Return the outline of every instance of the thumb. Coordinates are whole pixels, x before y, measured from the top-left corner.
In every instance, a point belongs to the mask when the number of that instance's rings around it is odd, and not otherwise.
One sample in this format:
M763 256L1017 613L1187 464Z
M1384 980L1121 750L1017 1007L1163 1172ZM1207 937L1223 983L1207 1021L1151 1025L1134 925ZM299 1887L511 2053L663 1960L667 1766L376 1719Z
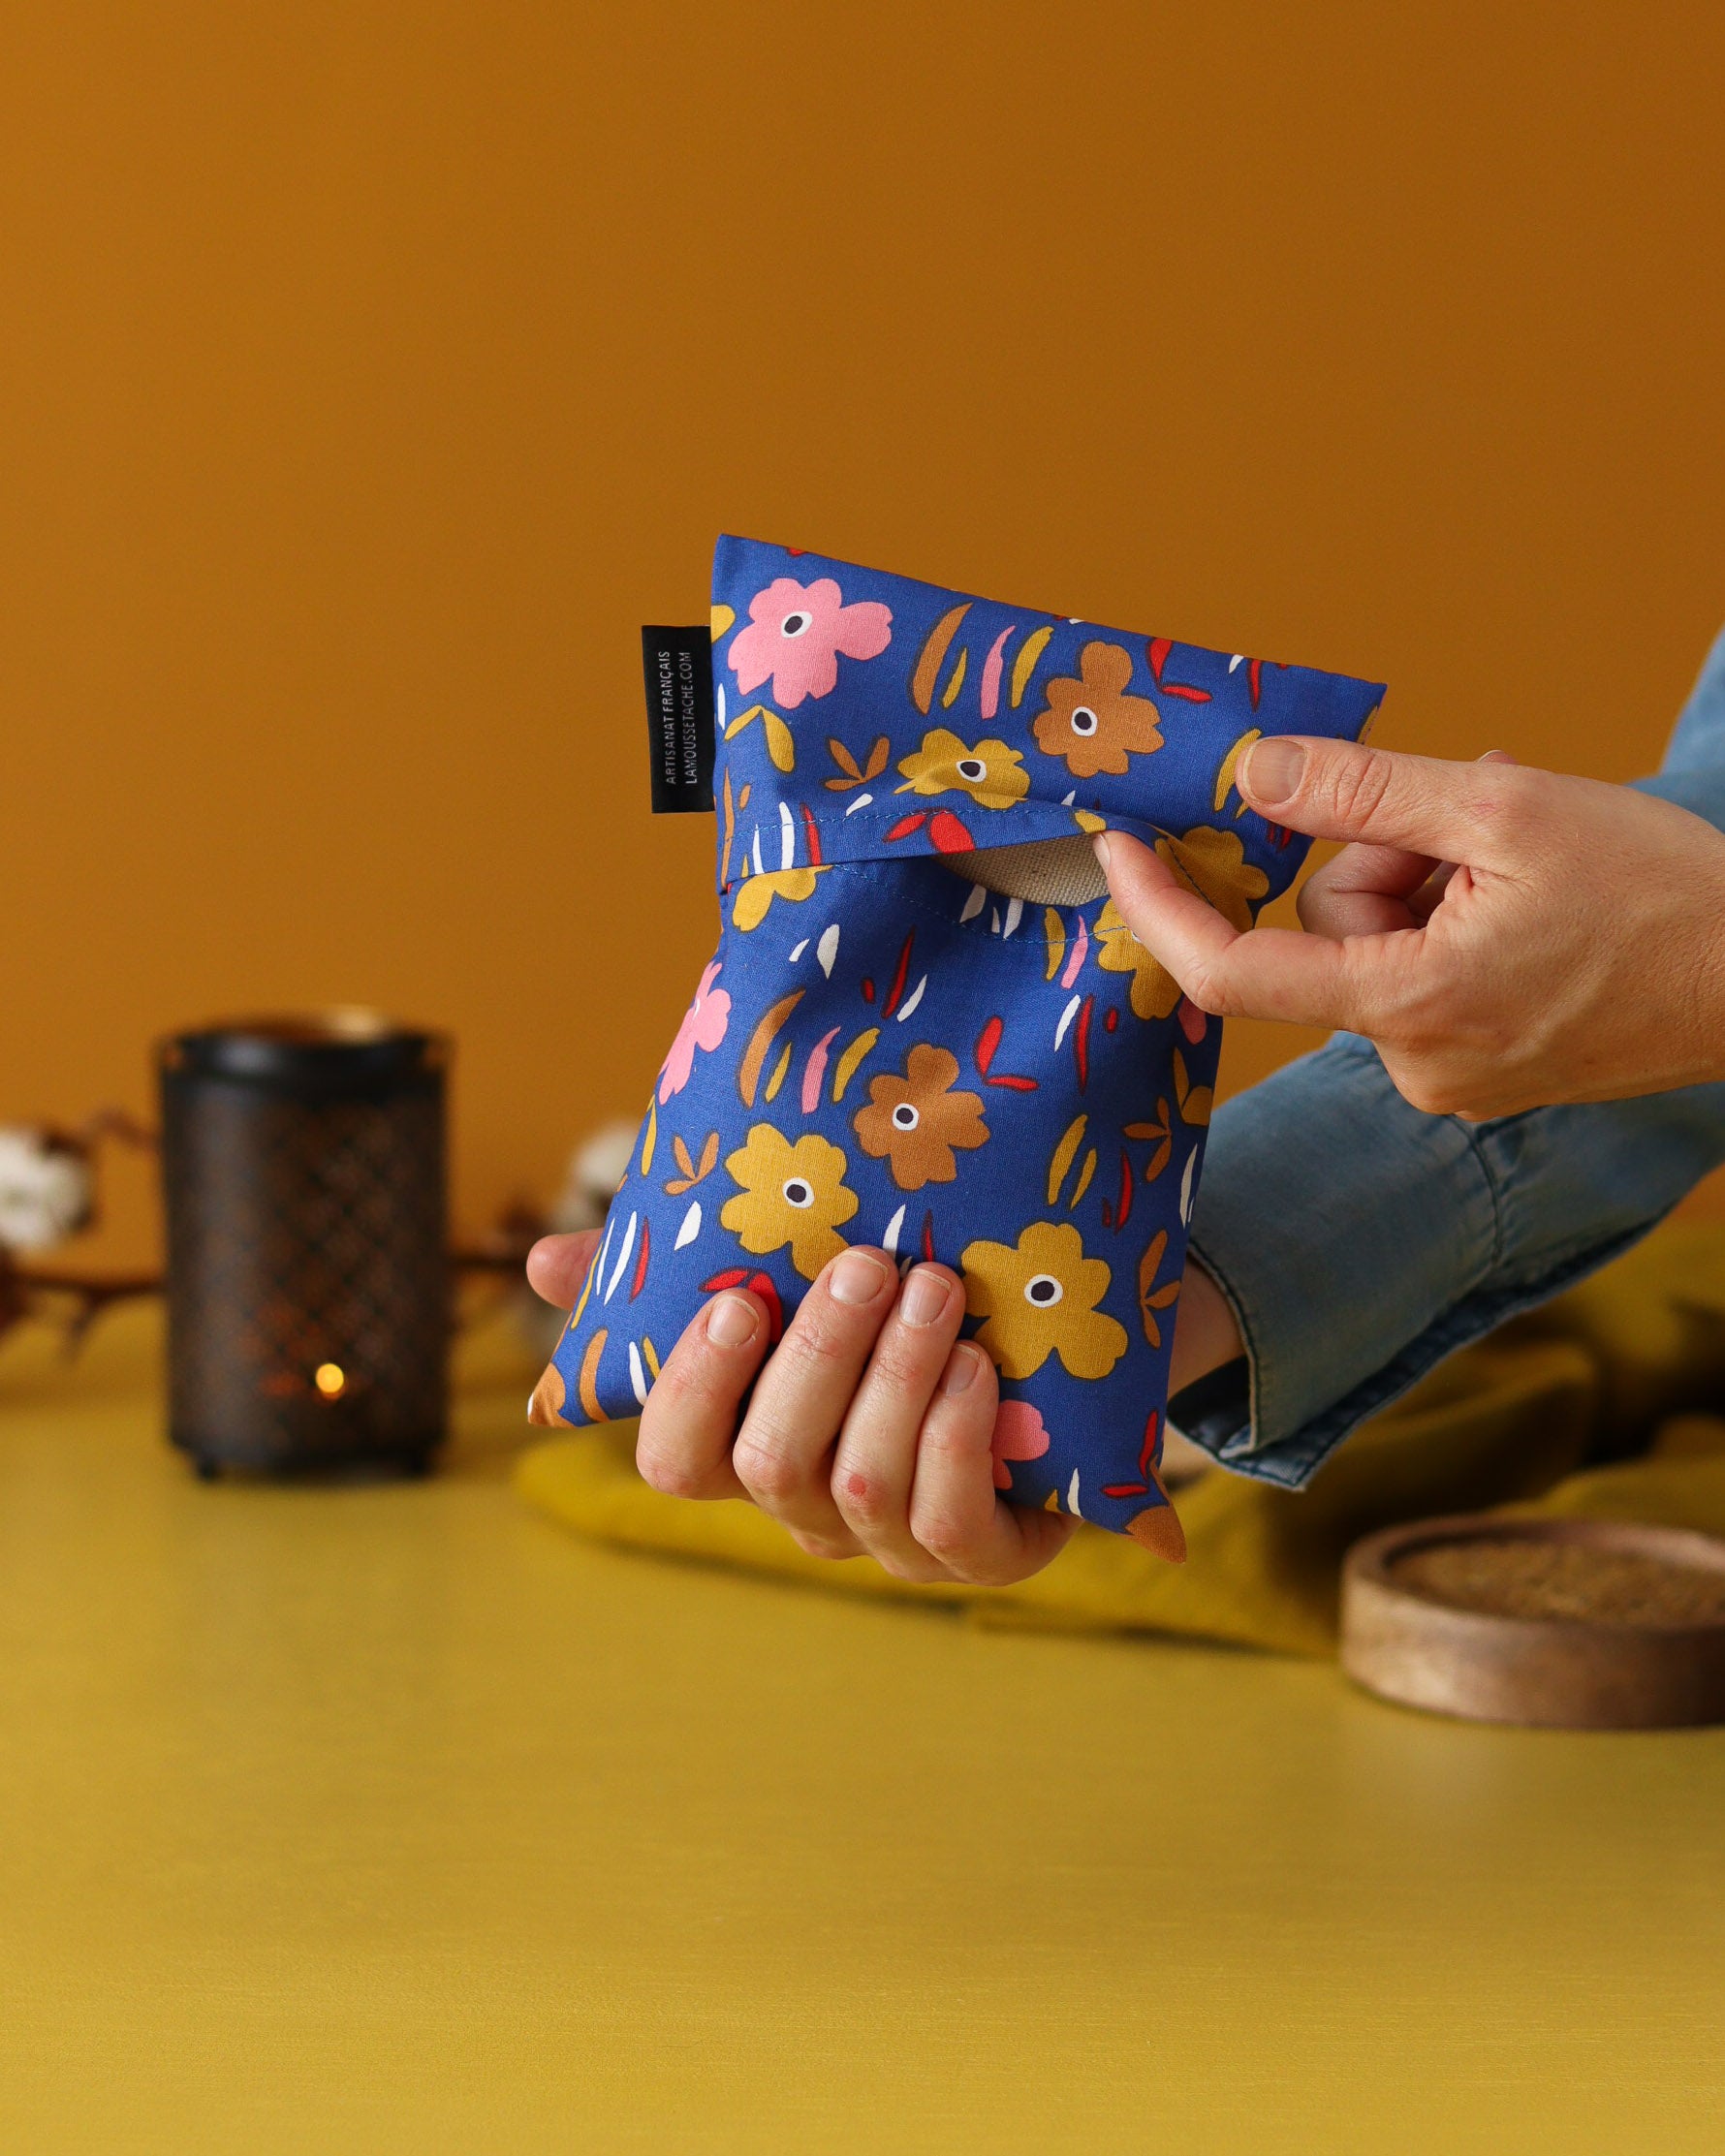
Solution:
M1389 845L1448 861L1490 867L1507 851L1507 812L1526 776L1512 765L1446 762L1319 737L1272 736L1256 741L1239 764L1236 782L1242 797L1267 819L1319 838Z
M562 1310L570 1310L578 1297L600 1238L598 1229L548 1235L537 1241L527 1255L525 1268L528 1281L535 1293L544 1300Z

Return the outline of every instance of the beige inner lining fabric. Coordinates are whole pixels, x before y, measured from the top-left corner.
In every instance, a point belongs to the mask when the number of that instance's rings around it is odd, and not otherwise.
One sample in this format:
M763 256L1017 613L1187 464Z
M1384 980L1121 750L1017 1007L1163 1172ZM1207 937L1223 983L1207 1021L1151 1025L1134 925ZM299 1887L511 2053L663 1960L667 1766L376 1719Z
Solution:
M1075 835L941 857L951 871L994 892L1051 906L1082 906L1105 894L1108 885L1088 836Z

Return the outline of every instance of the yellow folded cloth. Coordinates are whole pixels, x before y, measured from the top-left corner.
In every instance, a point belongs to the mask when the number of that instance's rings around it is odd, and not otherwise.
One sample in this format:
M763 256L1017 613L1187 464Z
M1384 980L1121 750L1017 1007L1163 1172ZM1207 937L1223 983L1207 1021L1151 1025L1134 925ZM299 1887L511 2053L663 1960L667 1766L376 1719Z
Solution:
M528 1449L517 1466L518 1486L529 1501L578 1531L621 1546L739 1565L836 1590L959 1604L981 1622L1067 1628L1158 1630L1319 1656L1334 1651L1340 1559L1357 1537L1405 1518L1493 1508L1673 1523L1725 1535L1725 1419L1707 1410L1725 1407L1725 1225L1673 1225L1566 1297L1452 1358L1407 1396L1357 1431L1300 1494L1214 1470L1176 1493L1189 1550L1183 1567L1158 1563L1131 1541L1082 1524L1052 1567L1010 1590L909 1586L862 1557L837 1564L805 1556L776 1524L743 1502L698 1504L660 1496L633 1471L634 1422L562 1436Z

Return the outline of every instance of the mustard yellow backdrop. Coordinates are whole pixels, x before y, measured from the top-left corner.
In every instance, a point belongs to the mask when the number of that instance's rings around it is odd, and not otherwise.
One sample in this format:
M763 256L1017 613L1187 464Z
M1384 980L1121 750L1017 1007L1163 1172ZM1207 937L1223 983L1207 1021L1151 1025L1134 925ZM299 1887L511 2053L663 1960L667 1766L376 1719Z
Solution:
M701 614L709 540L721 526L1393 683L1382 739L1457 756L1490 748L1618 778L1647 764L1725 604L1725 13L1715 6L1081 5L605 5L63 0L10 24L0 131L0 555L5 929L0 938L0 1117L145 1101L144 1045L158 1029L230 1010L361 999L458 1035L458 1208L472 1224L514 1188L548 1186L572 1138L602 1113L634 1110L710 942L709 827L647 819L636 623ZM1236 1031L1235 1083L1302 1043ZM141 1246L152 1232L141 1177L109 1240Z

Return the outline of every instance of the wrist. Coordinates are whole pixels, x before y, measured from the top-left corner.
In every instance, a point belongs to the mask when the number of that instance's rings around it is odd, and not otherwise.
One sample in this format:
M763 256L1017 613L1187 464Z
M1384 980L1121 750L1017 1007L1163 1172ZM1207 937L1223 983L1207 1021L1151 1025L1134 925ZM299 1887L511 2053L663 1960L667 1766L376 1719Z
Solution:
M1697 1036L1696 1052L1702 1083L1725 1078L1725 846L1721 846L1709 893L1703 906L1704 930L1693 984L1693 1018Z
M1219 1367L1243 1356L1246 1351L1232 1307L1209 1273L1196 1259L1189 1256L1183 1275L1171 1359L1169 1392L1177 1392Z

